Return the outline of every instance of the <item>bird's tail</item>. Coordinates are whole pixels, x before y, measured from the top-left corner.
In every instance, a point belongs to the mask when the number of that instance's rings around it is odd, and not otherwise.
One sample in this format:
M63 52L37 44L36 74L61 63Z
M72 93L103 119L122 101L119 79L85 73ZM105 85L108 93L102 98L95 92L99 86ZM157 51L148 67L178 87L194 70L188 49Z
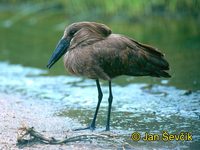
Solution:
M150 74L151 76L160 77L168 77L166 78L172 77L165 71L169 70L169 64L165 58L164 59L164 54L163 54L155 48L151 47L151 46L139 43L137 43L142 50L143 48L143 50L145 54L144 56L146 57L145 59L147 60L147 64L146 69Z

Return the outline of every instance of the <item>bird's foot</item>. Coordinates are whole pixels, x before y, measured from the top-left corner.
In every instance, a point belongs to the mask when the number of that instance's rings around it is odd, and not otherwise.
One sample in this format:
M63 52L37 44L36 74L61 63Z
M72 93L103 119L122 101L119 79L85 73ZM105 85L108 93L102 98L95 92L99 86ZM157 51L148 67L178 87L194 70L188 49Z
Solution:
M94 131L95 130L95 126L91 125L90 126L83 128L79 128L72 130L75 131L86 130L90 129L88 130Z
M110 131L110 126L106 126L106 130L104 131Z

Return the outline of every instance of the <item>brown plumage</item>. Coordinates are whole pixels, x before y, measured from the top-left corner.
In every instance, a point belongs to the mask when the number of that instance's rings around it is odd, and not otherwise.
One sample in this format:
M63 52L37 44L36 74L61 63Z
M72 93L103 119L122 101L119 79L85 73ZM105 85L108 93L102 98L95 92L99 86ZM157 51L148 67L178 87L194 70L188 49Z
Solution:
M95 127L95 122L101 100L103 95L99 83L99 79L108 80L110 93L109 98L109 103L108 116L106 130L109 130L110 112L112 102L112 98L111 83L112 78L122 75L137 76L169 77L171 76L165 70L169 70L169 66L168 62L164 59L164 55L159 51L155 48L138 42L130 38L123 35L117 34L112 34L110 28L103 24L92 22L78 22L70 25L66 28L64 34L50 60L47 66L49 68L64 54L64 64L66 68L71 74L83 76L96 80L99 95L99 99L96 111L92 123L89 128L94 129Z

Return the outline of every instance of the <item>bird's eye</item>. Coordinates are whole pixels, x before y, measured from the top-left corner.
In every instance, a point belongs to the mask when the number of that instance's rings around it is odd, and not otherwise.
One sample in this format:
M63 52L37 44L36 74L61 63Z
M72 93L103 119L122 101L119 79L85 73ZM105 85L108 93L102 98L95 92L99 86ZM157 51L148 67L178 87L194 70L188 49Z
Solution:
M72 30L68 33L72 36L76 33L76 30Z

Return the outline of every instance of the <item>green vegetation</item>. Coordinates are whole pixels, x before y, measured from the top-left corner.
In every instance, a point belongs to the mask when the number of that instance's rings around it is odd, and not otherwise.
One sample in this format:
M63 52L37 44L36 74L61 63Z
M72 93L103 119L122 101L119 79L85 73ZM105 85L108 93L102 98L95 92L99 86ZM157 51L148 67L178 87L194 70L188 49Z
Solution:
M52 0L36 0L32 1L28 0L2 0L2 4L7 5L13 5L15 9L21 9L20 4L27 8L28 7L32 7L36 5L37 9L44 10L53 9L59 11L64 11L66 16L71 20L83 19L87 20L104 18L104 20L125 20L132 21L135 17L140 18L146 16L146 17L154 15L155 16L176 17L180 17L191 16L197 19L200 15L200 0L115 0L117 1L111 0L56 0L58 1Z

